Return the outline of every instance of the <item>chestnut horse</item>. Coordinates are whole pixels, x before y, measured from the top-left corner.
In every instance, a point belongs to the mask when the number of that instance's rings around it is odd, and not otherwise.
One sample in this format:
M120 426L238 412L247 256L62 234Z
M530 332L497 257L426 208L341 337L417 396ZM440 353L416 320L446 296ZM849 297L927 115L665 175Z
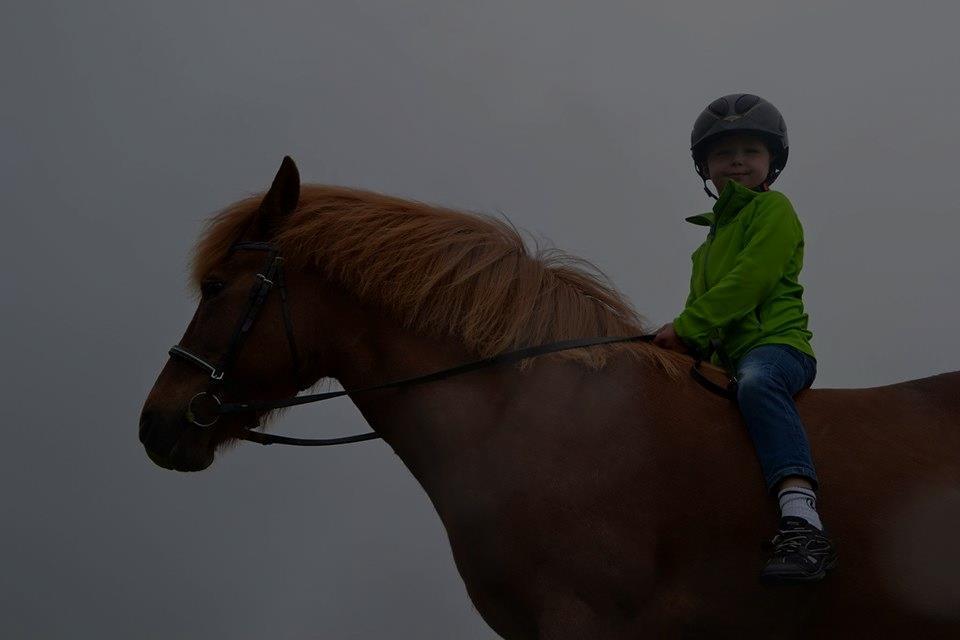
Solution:
M735 403L705 390L686 373L692 358L642 342L585 348L483 369L411 387L384 389L350 396L368 423L394 450L429 495L447 531L456 565L479 613L502 638L599 639L685 637L736 638L960 638L960 371L876 388L806 390L797 399L822 479L821 507L839 550L840 566L822 583L798 587L761 586L762 538L776 528L776 507L765 493L757 462ZM295 164L286 157L268 192L231 205L212 220L196 250L192 278L202 298L179 346L202 362L215 362L229 351L265 255L243 247L277 247L286 272L284 295L268 295L233 359L217 401L275 403L328 376L352 389L435 371L477 358L555 340L641 333L642 321L619 293L575 258L555 251L529 252L515 229L500 220L346 188L301 184ZM225 413L211 426L186 411L210 412L191 403L199 396L209 405L209 374L184 357L168 360L146 401L140 419L140 439L155 464L184 472L209 467L217 450L275 411Z

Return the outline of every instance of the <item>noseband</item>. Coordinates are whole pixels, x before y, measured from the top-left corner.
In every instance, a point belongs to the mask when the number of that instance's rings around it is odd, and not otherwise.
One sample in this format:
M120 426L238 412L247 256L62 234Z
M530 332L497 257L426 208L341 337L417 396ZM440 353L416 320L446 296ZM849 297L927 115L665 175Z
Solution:
M246 307L237 324L226 352L216 365L177 344L167 352L210 373L209 388L193 396L187 404L185 416L190 423L201 428L211 428L219 419L220 415L247 412L259 412L316 402L338 397L377 390L417 385L496 365L518 362L526 358L580 348L616 343L652 341L656 334L604 337L560 341L511 351L426 374L358 389L299 396L276 402L254 402L224 403L217 392L223 388L240 350L271 290L277 288L280 294L283 319L292 362L293 376L299 391L311 384L301 385L300 360L295 340L282 268L283 259L276 244L261 242L239 242L230 249L266 251L268 258L250 293ZM239 439L262 444L284 444L302 446L327 446L376 439L379 435L373 432L337 438L319 439L303 439L252 431L260 424L253 424L240 435ZM698 382L709 390L730 399L735 399L736 380L732 377L727 387L718 386L699 371L701 359L698 355L690 372ZM199 411L199 405L205 402L209 404L207 411Z

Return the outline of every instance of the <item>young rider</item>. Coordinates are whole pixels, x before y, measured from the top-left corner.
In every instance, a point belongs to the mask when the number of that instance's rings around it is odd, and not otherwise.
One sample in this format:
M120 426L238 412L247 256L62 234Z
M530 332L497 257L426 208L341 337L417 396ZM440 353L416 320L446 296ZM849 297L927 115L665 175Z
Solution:
M737 375L737 401L758 456L768 492L777 493L780 509L779 529L771 542L772 552L760 576L766 582L819 581L836 563L836 555L816 510L817 479L805 433L792 396L811 385L816 375L816 363L798 277L802 267L804 247L803 229L791 204L784 194L768 189L786 165L788 154L787 128L779 111L769 102L752 94L730 94L713 101L696 120L691 137L691 149L696 170L708 195L716 199L712 212L686 218L688 222L709 227L707 238L694 253L690 292L682 314L658 330L654 344L680 351L694 350ZM710 178L720 195L714 195L705 184Z

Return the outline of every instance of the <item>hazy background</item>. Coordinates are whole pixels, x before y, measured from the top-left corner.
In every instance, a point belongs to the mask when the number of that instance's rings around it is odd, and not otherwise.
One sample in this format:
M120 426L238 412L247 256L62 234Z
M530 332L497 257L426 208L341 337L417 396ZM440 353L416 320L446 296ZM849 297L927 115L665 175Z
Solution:
M5 235L3 251L3 491L0 635L10 638L493 638L467 598L438 519L413 477L381 441L323 450L241 445L202 474L176 474L150 464L136 436L141 402L194 311L186 286L186 259L204 220L229 202L267 188L285 153L297 160L303 180L357 186L470 210L502 212L540 238L596 262L657 327L677 315L687 294L691 253L705 233L682 218L711 208L688 157L689 131L696 116L712 99L730 92L753 91L777 104L788 123L792 155L776 187L790 196L806 229L806 264L802 276L819 365L818 387L873 386L960 369L956 259L958 220L956 165L959 104L956 2L669 2L406 2L36 2L5 5L0 40L4 87L0 107L0 154ZM321 436L367 430L349 400L289 412L276 431Z

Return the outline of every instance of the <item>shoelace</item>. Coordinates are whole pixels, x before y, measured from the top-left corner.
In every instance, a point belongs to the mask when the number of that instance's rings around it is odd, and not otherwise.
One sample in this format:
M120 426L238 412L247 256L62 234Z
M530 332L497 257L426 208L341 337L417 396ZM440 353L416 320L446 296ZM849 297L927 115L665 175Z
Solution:
M819 531L798 527L779 531L768 544L775 555L785 555L793 553L809 556L826 550L829 545L825 537Z

